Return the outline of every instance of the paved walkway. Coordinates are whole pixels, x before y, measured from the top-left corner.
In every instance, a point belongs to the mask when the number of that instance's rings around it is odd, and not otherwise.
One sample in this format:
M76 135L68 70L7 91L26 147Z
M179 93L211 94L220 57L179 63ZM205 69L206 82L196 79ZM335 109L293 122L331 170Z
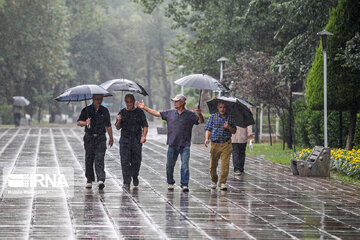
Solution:
M88 190L84 188L84 152L82 144L83 129L76 127L37 127L32 128L0 128L0 167L9 169L1 171L0 228L0 238L69 239L95 238L112 239L277 239L360 239L360 187L322 178L304 178L292 176L289 167L250 157L246 161L246 174L239 177L229 176L229 191L210 190L208 168L209 156L208 149L201 145L192 145L190 165L191 169L190 193L182 193L178 185L173 192L168 192L165 175L166 154L167 148L164 142L164 136L159 136L152 129L147 143L143 146L143 161L140 174L140 185L138 190L132 189L125 191L121 188L122 180L117 143L107 151L106 158L107 181L104 191L100 192L95 188ZM59 196L45 196L35 193L14 198L7 193L10 181L9 174L26 167L48 167L56 170L67 167L74 170L74 182L73 191L64 189ZM175 171L175 178L179 183L179 161ZM120 135L116 132L116 140Z

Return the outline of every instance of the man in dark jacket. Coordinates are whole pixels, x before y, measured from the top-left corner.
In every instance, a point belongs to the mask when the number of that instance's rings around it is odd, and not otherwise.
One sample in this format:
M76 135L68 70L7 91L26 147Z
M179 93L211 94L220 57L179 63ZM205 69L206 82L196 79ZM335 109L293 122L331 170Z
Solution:
M115 124L117 130L121 129L121 137L119 142L120 146L119 151L120 151L121 163L123 179L123 187L128 190L132 179L134 187L136 187L139 185L139 181L138 177L142 159L142 144L146 142L146 138L148 130L148 124L144 112L139 108L135 107L135 97L131 94L127 94L125 97L126 108L124 108L119 112L117 116L117 120Z
M108 132L109 138L109 146L111 147L113 144L113 137L109 111L106 107L102 106L101 104L103 100L103 95L97 94L92 96L93 104L86 107L82 110L77 122L77 126L85 127L84 143L85 153L85 175L87 179L86 188L92 188L92 182L95 181L94 168L95 164L95 170L98 183L98 187L101 191L105 187L104 182L105 182L104 159L106 148L106 138L105 133Z

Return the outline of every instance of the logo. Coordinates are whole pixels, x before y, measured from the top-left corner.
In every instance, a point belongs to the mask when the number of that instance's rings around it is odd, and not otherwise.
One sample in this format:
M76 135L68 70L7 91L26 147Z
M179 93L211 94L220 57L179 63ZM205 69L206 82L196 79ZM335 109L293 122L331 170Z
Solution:
M7 197L22 197L31 195L36 194L37 196L54 197L64 196L65 193L67 197L71 197L73 195L74 185L74 172L73 168L34 168L32 167L28 168L22 167L24 168L13 168L15 169L5 168L3 170L3 183L5 183L5 193Z

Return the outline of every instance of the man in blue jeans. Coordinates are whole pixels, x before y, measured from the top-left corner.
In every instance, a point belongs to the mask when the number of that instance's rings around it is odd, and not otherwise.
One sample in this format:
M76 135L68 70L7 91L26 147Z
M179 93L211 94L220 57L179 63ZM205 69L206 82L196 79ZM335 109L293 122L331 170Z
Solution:
M193 112L185 109L186 100L185 96L179 94L171 99L174 103L175 109L168 110L160 112L145 106L144 102L140 103L136 101L136 105L156 117L160 117L167 122L167 142L168 146L166 170L167 176L168 189L173 191L175 182L173 176L174 169L179 153L181 157L181 187L184 192L188 192L189 190L188 186L190 173L189 172L189 167L190 149L192 128L194 124L204 123L204 119L199 108L196 110L196 114Z

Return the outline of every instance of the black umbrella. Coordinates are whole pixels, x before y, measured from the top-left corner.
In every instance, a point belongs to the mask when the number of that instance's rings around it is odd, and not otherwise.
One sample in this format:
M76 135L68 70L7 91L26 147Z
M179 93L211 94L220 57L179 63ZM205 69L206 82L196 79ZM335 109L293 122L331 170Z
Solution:
M219 81L212 77L205 74L193 74L181 78L175 81L175 84L192 88L199 89L201 90L200 93L200 98L201 98L202 89L207 90L222 91L226 91L230 90L219 82ZM199 98L199 106L200 104L200 100Z
M21 106L19 107L28 106L30 103L29 99L28 101L24 96L13 96L13 105L16 106Z
M66 91L54 99L57 101L62 102L71 102L84 101L85 99L86 108L87 106L86 100L92 99L93 95L98 94L105 96L103 97L113 96L110 93L101 87L97 85L91 84L87 84L89 85L82 85L76 86L66 90ZM90 126L87 127L90 128Z
M133 92L141 94L145 96L149 95L148 94L144 88L139 84L133 81L126 79L112 79L114 80L109 80L99 85L102 87L106 90L109 91L124 91Z
M225 103L227 107L226 111L227 113L232 115L236 125L244 128L255 123L252 112L250 111L249 107L239 101L241 99L239 99L232 97L219 97L207 102L207 103L210 113L214 113L218 112L217 107L218 103L221 102Z

